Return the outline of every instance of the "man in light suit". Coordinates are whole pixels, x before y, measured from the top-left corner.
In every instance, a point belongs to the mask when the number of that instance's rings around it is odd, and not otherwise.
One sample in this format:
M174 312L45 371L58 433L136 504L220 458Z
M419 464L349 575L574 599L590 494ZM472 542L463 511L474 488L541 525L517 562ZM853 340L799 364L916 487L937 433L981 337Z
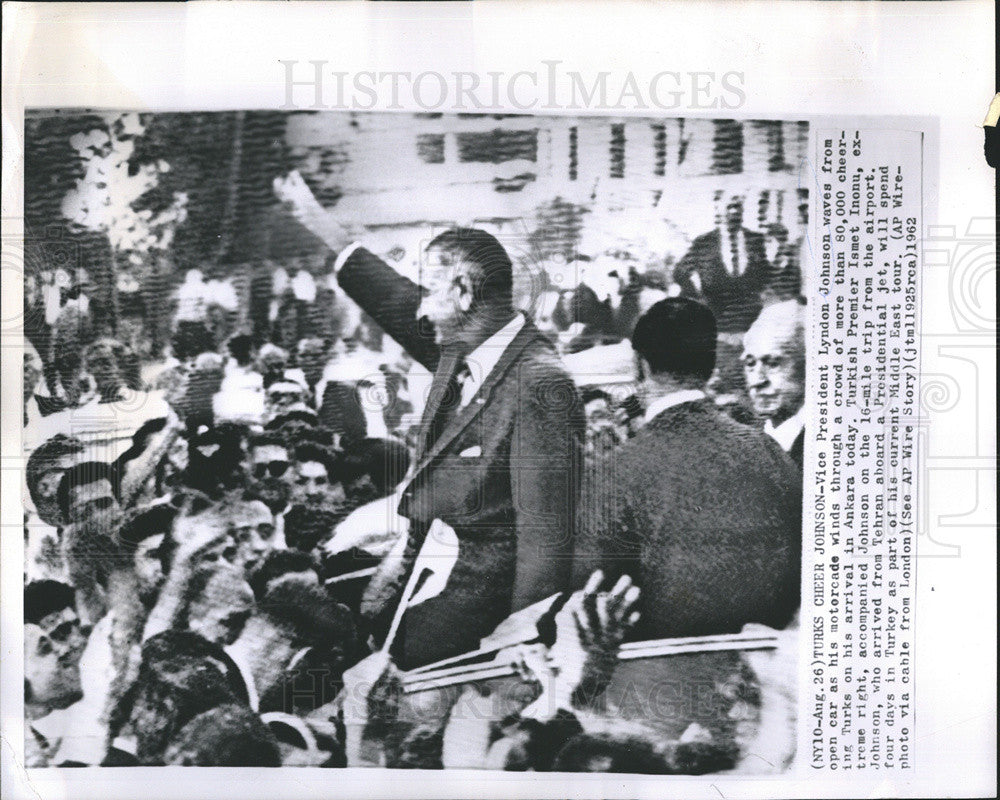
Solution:
M743 228L743 197L733 196L723 205L721 194L717 196L716 229L697 237L674 269L673 280L680 288L682 295L705 302L716 317L718 330L729 333L746 331L761 309L760 293L770 284L772 277L770 265L766 257L763 234Z
M612 581L622 574L630 574L642 590L641 619L635 630L636 639L677 637L739 632L744 624L754 622L781 628L788 623L798 604L801 538L800 485L795 466L769 436L727 418L703 392L714 367L717 331L710 309L688 298L669 298L656 304L638 321L632 338L646 403L645 424L638 434L596 467L585 488L574 569L574 583L581 585L598 565Z
M512 263L500 243L484 231L454 228L436 237L425 250L418 286L346 236L308 194L304 202L293 201L298 216L338 254L334 266L340 287L415 359L435 374L422 419L413 469L401 496L399 514L410 522L403 572L395 580L371 582L383 591L367 596L363 613L384 623L391 617L431 523L438 519L454 530L458 541L458 555L441 593L407 609L392 652L399 667L410 668L474 649L509 614L568 587L583 432L582 405L572 380L565 372L549 339L512 306Z

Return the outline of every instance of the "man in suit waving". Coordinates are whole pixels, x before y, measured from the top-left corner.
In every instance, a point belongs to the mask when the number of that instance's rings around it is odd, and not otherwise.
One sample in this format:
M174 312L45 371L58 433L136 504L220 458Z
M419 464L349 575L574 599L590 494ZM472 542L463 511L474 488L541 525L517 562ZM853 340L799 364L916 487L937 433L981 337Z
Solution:
M446 231L430 242L421 261L420 285L414 284L350 238L318 204L296 174L277 186L279 196L291 201L297 217L332 248L339 286L434 376L419 432L413 470L403 492L398 514L410 521L403 573L385 584L376 576L372 586L384 586L378 597L369 593L365 609L370 617L391 616L432 522L438 519L454 530L458 543L458 555L441 593L407 609L392 652L399 667L409 668L474 649L509 614L568 587L583 431L582 404L550 341L512 305L512 262L496 238L480 230L460 228Z

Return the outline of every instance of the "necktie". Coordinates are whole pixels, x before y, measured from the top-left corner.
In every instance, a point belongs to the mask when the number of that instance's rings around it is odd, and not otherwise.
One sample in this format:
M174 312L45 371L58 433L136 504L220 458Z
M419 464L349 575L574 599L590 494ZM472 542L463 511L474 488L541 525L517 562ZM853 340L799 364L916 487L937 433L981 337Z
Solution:
M428 401L428 406L434 410L428 420L424 440L424 452L430 449L461 408L461 385L469 371L464 355L461 351L455 350L442 355L442 361L436 374Z
M731 232L730 239L732 255L732 272L733 276L739 276L741 273L739 253L739 230Z

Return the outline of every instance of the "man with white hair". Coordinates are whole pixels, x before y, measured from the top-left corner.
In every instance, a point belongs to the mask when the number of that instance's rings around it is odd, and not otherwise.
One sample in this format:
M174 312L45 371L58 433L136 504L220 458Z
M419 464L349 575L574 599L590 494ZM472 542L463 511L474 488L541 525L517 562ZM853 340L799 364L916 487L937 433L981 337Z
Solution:
M742 359L748 394L756 414L765 419L764 431L774 438L798 465L802 467L805 418L804 398L805 388L805 304L799 300L789 300L765 307L745 335Z

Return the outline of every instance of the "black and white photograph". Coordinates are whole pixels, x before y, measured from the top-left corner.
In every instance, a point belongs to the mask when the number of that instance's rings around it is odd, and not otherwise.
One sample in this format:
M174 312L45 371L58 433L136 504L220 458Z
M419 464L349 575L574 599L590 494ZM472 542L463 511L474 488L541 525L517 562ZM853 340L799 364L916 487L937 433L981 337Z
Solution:
M569 0L201 2L4 3L0 301L0 794L12 800L399 798L403 800L767 800L830 797L988 797L996 795L996 134L1000 101L990 75L996 12L989 0L887 2Z
M808 307L802 280L810 244L810 122L795 118L268 111L164 112L28 109L24 122L23 572L25 766L361 767L693 775L779 775L796 759Z

